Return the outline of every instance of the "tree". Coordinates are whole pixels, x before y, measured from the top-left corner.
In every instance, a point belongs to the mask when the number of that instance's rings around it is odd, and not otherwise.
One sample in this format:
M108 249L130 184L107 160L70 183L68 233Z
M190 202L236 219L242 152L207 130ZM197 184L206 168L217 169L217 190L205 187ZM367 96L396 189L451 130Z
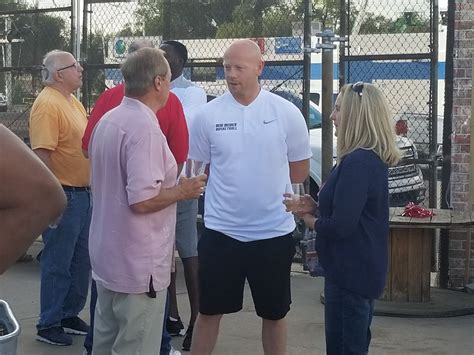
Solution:
M181 1L162 0L160 1L140 2L136 12L139 22L143 24L143 28L145 35L152 36L162 35L164 39L179 38L179 39L198 38L205 38L214 37L216 29L209 12L210 5L204 2L195 0Z
M292 26L293 22L299 22L303 21L302 13L298 12L298 7L289 3L274 4L278 2L273 1L273 4L270 2L265 3L266 8L255 10L253 2L244 3L235 9L231 21L226 22L219 26L216 34L216 38L260 37L267 37L288 36L292 36Z
M395 19L391 19L380 15L375 15L369 12L361 24L359 33L364 34L398 33L425 33L430 32L430 19L418 13L410 12L406 12L401 16Z
M40 88L39 77L39 71L31 70L36 66L40 64L43 56L49 51L53 49L57 49L70 50L70 36L67 32L65 19L44 13L27 13L23 14L14 14L2 17L1 22L2 29L6 24L9 30L3 34L3 38L9 41L5 45L3 53L9 53L8 57L2 58L2 65L6 66L21 67L31 67L26 73L32 73L26 77L22 71L12 71L10 76L6 76L2 77L3 82L1 87L12 87L12 82L7 83L5 78L14 82L16 86L22 85L22 91L15 93L21 98L32 95ZM13 10L31 9L30 7L24 2L14 3L10 1L0 0L0 10L7 12ZM27 82L31 79L31 85Z
M286 2L279 0L185 0L180 1L168 0L140 2L136 12L137 22L143 24L144 35L162 35L164 39L176 38L183 39L213 38L222 36L216 32L225 33L233 32L232 38L243 35L256 37L264 35L265 27L264 15L273 9ZM289 10L291 5L281 5ZM280 20L285 21L286 14Z

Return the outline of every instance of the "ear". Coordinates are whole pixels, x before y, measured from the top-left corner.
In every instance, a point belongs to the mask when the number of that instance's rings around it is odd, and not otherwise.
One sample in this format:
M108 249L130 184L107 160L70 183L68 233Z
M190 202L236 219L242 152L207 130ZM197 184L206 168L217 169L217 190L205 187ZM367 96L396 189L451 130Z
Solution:
M54 71L52 77L53 77L55 82L63 82L63 77L61 73L62 72Z
M154 80L154 87L156 91L161 91L162 89L162 81L160 77L161 76L156 76Z
M260 60L257 66L257 74L259 77L262 73L264 66L264 60L262 60L264 59Z

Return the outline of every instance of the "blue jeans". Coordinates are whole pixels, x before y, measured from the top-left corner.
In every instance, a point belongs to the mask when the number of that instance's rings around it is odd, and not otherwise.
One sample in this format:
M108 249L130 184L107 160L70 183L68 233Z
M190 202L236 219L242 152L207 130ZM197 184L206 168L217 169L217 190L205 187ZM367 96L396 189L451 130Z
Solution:
M85 338L84 347L88 354L92 354L93 341L94 323L94 317L97 300L97 288L96 284L94 280L92 280L91 287L90 313L90 326L89 331ZM169 296L167 294L165 313L163 324L162 336L160 352L160 355L169 355L171 348L171 337L167 331L166 326L166 320L168 316Z
M88 247L88 238L91 215L91 200L90 191L65 191L67 199L67 206L56 228L48 228L43 234L44 246L41 257L41 284L40 305L41 309L39 321L37 325L37 330L60 326L63 319L76 317L84 307L87 298L90 275L90 263Z
M325 280L325 319L326 353L329 355L360 355L367 354L371 339L370 327L373 314L373 300L365 298L349 291L341 288L327 278Z

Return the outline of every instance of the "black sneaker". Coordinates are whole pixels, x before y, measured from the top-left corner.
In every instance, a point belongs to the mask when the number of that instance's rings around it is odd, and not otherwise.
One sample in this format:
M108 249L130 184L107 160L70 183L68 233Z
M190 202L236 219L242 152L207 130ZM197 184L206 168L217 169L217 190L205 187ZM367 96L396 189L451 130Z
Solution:
M64 332L68 334L77 335L87 335L87 334L89 330L89 325L83 321L83 320L78 317L73 317L71 318L63 319L61 322L62 327L64 328Z
M166 327L168 332L170 336L180 336L184 334L180 333L184 330L184 326L180 318L176 319L169 317L168 317L166 321Z
M72 345L73 341L71 336L67 335L64 331L62 327L56 326L58 327L54 327L40 330L37 331L37 335L36 340L50 344L60 346L67 346Z
M183 351L190 351L191 347L193 332L193 328L191 325L187 330L183 341L182 348Z

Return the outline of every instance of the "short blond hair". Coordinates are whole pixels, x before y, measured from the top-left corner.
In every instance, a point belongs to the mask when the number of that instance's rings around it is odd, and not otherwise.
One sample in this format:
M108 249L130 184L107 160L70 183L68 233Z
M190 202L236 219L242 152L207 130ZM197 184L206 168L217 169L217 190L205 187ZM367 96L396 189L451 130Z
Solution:
M347 84L341 89L340 96L340 120L338 128L337 153L338 162L350 153L359 148L373 150L387 165L392 166L397 164L400 159L401 154L396 144L394 129L394 125L388 104L382 92L374 85L367 83L357 83L357 91L353 89L355 84Z

